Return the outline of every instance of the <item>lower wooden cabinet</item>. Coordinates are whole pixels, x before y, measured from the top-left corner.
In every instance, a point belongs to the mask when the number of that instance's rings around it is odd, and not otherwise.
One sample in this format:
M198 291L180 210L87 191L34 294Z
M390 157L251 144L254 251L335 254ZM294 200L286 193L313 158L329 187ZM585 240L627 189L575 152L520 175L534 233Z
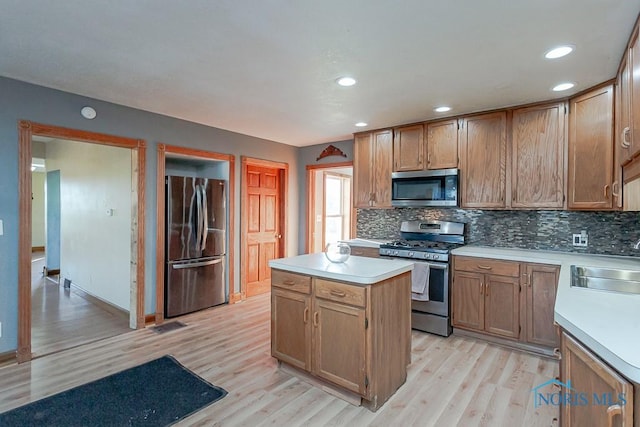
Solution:
M323 279L272 269L271 355L279 360L362 396L364 405L374 411L385 402L406 379L406 368L410 362L411 340L411 301L410 297L411 277L410 272L370 285L362 285Z
M558 347L556 328L554 324L554 308L559 272L559 266L515 262L476 257L454 256L453 267L452 302L453 327L523 342L535 346Z
M563 383L570 386L571 390L563 388L562 392L566 395L575 397L563 405L561 410L562 426L568 427L595 426L613 426L632 427L634 422L634 390L633 385L595 355L591 351L569 335L563 332L561 350L561 379Z

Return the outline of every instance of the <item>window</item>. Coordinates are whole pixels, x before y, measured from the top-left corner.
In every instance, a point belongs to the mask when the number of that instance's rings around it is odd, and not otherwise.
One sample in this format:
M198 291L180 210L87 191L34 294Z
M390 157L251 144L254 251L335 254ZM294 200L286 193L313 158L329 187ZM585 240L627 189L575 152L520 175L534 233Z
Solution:
M349 176L334 173L324 172L324 220L323 246L332 242L349 239L350 233L350 214L351 180Z

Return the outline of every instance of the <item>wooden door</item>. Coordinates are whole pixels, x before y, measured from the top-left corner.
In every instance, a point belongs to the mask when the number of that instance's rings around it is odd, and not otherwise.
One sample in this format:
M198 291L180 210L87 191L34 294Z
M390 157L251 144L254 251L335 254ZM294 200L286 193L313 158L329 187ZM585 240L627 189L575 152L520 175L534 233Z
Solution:
M279 223L280 196L279 169L251 165L247 165L245 180L247 192L247 204L246 208L247 226L247 245L245 270L247 275L247 287L246 296L252 296L270 291L270 279L271 275L268 262L279 255L279 241L281 234Z
M424 169L424 129L423 125L414 125L394 129L393 157L394 161L393 171L412 171Z
M349 390L359 394L365 394L365 378L366 360L365 356L366 342L365 319L365 309L350 306L321 299L315 299L314 303L313 324L313 373Z
M569 116L570 124L569 130L568 189L568 209L611 209L613 205L612 189L613 169L613 87L609 85L595 90L571 100Z
M446 120L427 124L427 169L435 169L458 168L458 119Z
M372 169L373 167L372 134L368 133L366 134L357 134L354 138L354 151L353 174L353 203L355 208L368 208L372 205L373 197Z
M452 288L452 298L453 326L480 331L484 331L484 301L483 297L484 279L484 274L456 271L455 270Z
M306 371L311 371L311 347L310 296L274 288L271 295L271 355L281 360Z
M522 287L525 298L523 308L525 312L524 327L524 341L550 347L559 347L558 338L554 324L554 310L558 281L559 267L555 266L535 264L527 264L523 267L525 272L522 278Z
M629 92L630 100L629 98L630 110L629 109L631 131L629 138L631 144L629 148L628 158L634 157L640 150L640 44L637 27L630 43L628 62L629 60L629 81L630 85Z
M393 133L390 129L374 133L373 138L373 167L370 169L374 195L373 198L373 206L381 208L391 207L391 177L393 161Z
M520 287L519 278L491 275L485 275L485 286L484 290L485 304L485 330L490 333L506 337L518 339L520 332L519 299L520 295Z
M463 119L460 132L461 166L461 206L469 208L505 208L506 180L506 112L497 112L470 117Z
M511 206L521 208L563 208L564 196L564 164L565 120L565 103L555 103L555 104L538 106L513 110L512 130L512 197Z
M582 345L563 332L562 339L561 377L566 385L570 381L572 390L563 390L564 393L583 393L587 400L587 404L562 405L562 425L567 426L612 426L633 427L633 386L616 372L594 355Z

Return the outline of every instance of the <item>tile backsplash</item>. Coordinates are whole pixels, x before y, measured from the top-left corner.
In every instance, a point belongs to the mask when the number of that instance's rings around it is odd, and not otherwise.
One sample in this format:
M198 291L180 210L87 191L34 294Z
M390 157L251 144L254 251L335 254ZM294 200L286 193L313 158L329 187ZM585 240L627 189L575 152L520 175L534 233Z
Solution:
M512 211L468 210L453 208L396 208L392 209L357 209L357 238L398 239L401 220L447 220L465 223L465 235L467 243L487 246L560 251L629 256L640 256L640 251L633 249L633 245L640 239L640 213L634 212L536 211ZM586 230L588 237L588 247L573 247L572 242L572 234L580 232Z

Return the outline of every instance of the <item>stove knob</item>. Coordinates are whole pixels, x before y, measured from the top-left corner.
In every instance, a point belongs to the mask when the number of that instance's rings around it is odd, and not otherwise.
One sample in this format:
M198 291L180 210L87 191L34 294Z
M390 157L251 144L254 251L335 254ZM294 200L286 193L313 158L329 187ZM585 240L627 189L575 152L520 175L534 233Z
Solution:
M408 252L407 256L411 258L414 256L414 252L410 251L411 252Z
M399 251L395 250L394 252L393 250L393 255L398 256L399 255Z

